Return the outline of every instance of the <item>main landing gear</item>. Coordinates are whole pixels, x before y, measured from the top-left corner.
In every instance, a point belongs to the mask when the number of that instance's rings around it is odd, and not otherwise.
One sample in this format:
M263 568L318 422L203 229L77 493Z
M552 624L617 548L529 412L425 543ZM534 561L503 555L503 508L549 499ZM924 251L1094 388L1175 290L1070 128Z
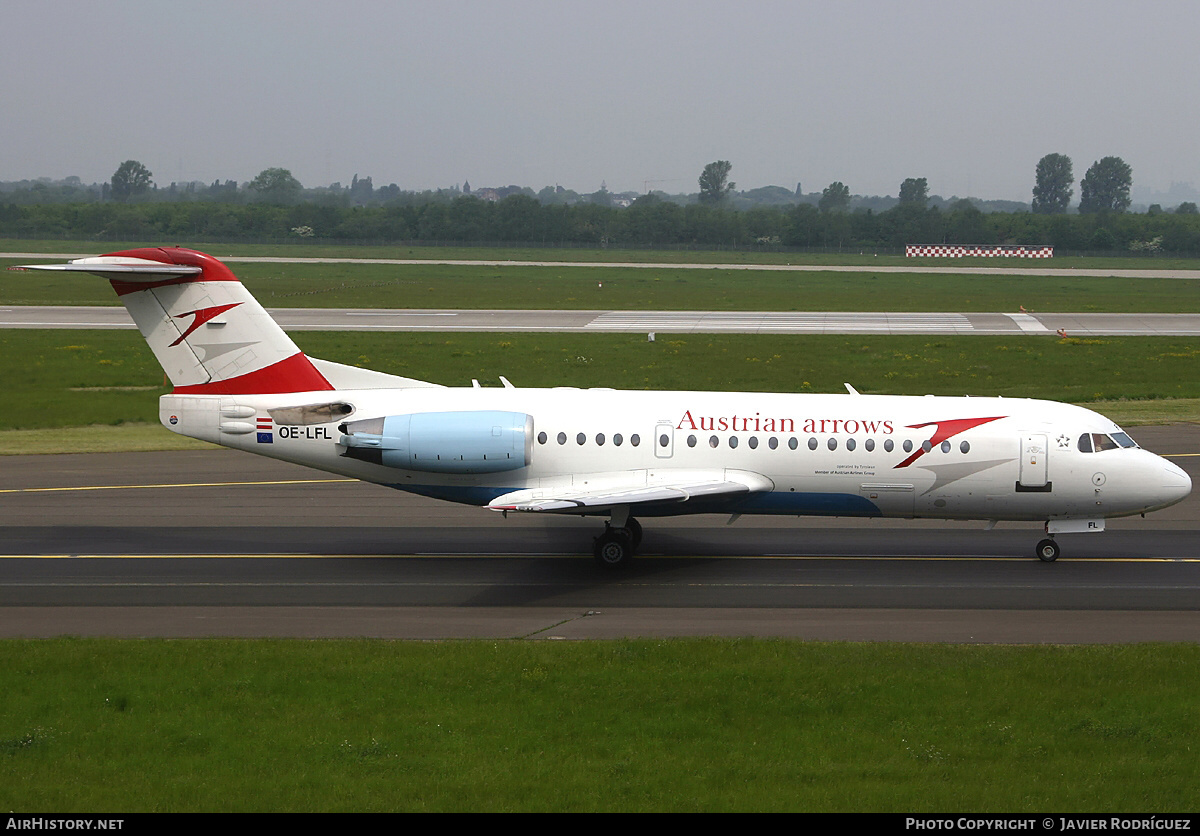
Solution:
M1044 562L1054 562L1059 556L1060 552L1060 548L1056 541L1050 538L1047 538L1040 541L1037 546L1036 551L1037 557Z
M626 512L626 517L621 525L616 524L619 515L614 514L614 522L605 523L605 531L594 539L594 556L597 563L606 568L614 569L627 566L636 553L642 538L642 527L635 518L628 517Z

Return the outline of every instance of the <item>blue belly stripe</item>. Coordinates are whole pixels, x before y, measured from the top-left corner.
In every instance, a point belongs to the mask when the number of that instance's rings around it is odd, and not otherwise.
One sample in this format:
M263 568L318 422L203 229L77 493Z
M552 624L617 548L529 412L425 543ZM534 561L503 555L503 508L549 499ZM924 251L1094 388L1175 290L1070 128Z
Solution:
M742 513L868 517L878 517L883 515L878 507L867 499L856 494L816 492L789 492L775 491L770 493L754 495L744 500L737 510Z

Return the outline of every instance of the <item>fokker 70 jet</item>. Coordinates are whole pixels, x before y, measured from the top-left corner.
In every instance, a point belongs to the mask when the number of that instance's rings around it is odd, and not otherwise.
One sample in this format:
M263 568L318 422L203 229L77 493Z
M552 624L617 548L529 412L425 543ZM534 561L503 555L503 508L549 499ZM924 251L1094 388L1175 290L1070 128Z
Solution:
M169 377L174 391L160 398L160 420L175 433L415 493L502 512L585 515L607 518L594 543L594 557L606 567L627 564L642 540L639 518L706 513L834 516L1044 521L1047 536L1036 545L1036 557L1049 562L1059 557L1058 533L1103 531L1106 519L1152 511L1177 503L1190 493L1191 480L1181 468L1141 448L1112 421L1086 408L1049 401L1001 398L861 395L848 386L846 395L514 387L446 387L305 356L222 261L184 248L142 248L29 269L85 271L108 279Z

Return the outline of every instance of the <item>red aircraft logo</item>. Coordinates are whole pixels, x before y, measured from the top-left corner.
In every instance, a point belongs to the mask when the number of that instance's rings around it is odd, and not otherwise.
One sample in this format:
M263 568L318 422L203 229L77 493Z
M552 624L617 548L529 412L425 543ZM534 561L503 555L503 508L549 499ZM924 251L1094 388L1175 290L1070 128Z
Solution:
M930 426L937 426L934 434L928 441L928 448L923 444L900 464L896 465L894 469L907 467L934 447L954 436L980 425L1001 419L1008 416L994 416L996 417L956 419L930 422L916 425L908 425L909 429L918 429Z
M173 347L181 343L200 326L208 322L217 316L243 303L239 302L229 304L210 307L175 315L174 318L181 318L193 315L194 320L178 338L169 345Z

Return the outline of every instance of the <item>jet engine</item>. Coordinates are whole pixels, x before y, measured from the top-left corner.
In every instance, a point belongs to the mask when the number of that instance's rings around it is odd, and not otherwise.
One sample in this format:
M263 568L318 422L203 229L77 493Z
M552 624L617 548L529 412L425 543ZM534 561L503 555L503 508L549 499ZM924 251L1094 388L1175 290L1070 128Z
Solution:
M531 456L533 436L533 418L525 413L494 411L463 411L405 414L347 422L338 426L341 433L338 443L345 448L341 455L372 463L406 470L443 473L491 473L513 470L528 466Z

